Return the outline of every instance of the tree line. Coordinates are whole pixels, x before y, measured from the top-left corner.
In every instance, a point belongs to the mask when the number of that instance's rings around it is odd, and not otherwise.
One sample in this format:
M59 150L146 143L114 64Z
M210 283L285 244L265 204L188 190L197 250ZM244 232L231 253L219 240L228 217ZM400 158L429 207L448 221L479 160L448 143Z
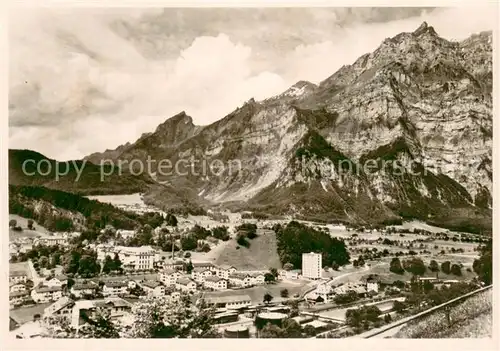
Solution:
M326 232L318 230L295 221L291 221L285 227L279 224L274 226L273 229L276 233L278 253L281 263L290 263L296 268L302 267L302 254L310 252L321 253L323 266L344 265L350 262L350 257L344 240L338 238L332 237Z

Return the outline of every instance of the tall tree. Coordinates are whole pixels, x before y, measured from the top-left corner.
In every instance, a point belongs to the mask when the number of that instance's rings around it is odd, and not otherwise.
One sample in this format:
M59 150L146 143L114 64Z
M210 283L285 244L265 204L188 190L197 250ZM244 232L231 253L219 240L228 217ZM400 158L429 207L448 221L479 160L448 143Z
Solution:
M268 292L266 292L263 298L263 302L267 304L273 300L273 296Z
M113 259L113 270L116 271L121 272L123 271L122 264L121 260L120 259L118 254L116 252Z
M446 261L441 264L441 271L446 274L450 274L451 270L451 263L450 261Z
M106 256L103 263L102 270L103 273L108 274L113 270L114 266L113 267L113 262L112 258L108 255L106 255Z
M429 265L429 269L433 272L438 272L439 270L439 265L435 260L431 260Z
M399 258L395 257L391 260L390 265L390 271L397 274L403 274L404 272L404 270L402 266Z
M473 262L473 268L474 272L478 275L479 279L487 285L490 285L492 282L492 264L493 260L492 247L492 240L490 239L486 244L480 248L480 258Z

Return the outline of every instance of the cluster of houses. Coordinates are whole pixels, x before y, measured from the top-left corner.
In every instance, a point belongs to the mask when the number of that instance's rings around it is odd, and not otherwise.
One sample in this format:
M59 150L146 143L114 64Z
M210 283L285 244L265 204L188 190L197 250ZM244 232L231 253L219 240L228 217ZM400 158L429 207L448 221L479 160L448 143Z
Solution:
M77 328L84 324L86 319L85 317L93 318L98 313L107 312L112 319L116 320L123 317L127 317L132 307L131 303L119 297L107 297L102 299L88 300L80 300L76 301L67 296L63 296L45 309L42 317L44 321L48 322L55 317L59 321L62 319L66 319L73 328Z
M159 280L138 280L125 278L107 279L103 282L98 283L91 280L78 279L68 287L68 278L62 274L47 278L40 278L32 282L28 278L28 274L24 271L10 271L10 304L12 308L28 303L45 303L57 301L65 296L70 296L76 299L94 299L99 296L106 297L122 297L130 295L132 289L138 287L143 290L145 295L154 296L164 296L168 294L178 296L182 293L194 293L198 291L218 291L230 289L240 289L265 284L265 272L238 271L235 267L224 265L217 266L210 262L192 262L193 268L189 273L184 270L185 264L181 261L165 262L165 267L159 274ZM280 277L298 278L297 273L280 271ZM133 251L140 252L145 257L149 257L149 251ZM119 255L127 255L128 251L118 251ZM31 287L27 284L29 280Z
M306 300L314 300L321 297L324 302L330 301L337 295L342 295L346 294L351 291L353 291L359 296L376 295L379 291L379 284L378 280L370 277L361 281L353 282L349 282L335 286L334 280L327 281L317 285L316 289L307 295L306 296Z
M165 268L160 274L160 281L166 286L175 287L176 290L186 292L194 292L198 290L211 290L216 291L225 290L231 288L246 288L258 285L265 284L265 275L261 272L253 272L239 271L234 267L226 265L217 266L210 262L197 262L193 263L193 270L189 273L181 271L183 265L176 262L173 263L167 263Z
M9 259L20 254L24 254L33 249L34 246L38 245L53 246L57 245L62 246L68 246L71 239L81 234L78 232L65 232L63 233L59 233L56 235L46 235L34 237L19 237L11 240L9 244Z

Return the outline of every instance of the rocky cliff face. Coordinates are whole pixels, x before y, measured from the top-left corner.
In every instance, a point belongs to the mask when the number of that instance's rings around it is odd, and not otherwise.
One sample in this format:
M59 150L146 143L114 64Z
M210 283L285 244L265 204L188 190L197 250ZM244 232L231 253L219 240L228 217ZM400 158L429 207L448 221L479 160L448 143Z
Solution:
M168 159L172 162L193 158L198 161L187 175L162 174L156 168L153 172L159 182L175 184L182 182L188 189L195 189L198 197L213 203L241 202L248 207L279 213L321 217L325 219L364 222L382 221L400 216L415 217L440 222L445 217L454 216L489 220L492 188L492 33L479 33L462 42L451 42L439 37L433 28L424 23L417 30L386 39L374 52L363 55L351 65L343 67L318 85L301 81L280 95L258 102L251 100L222 119L206 127L194 127L191 118L182 113L168 120L153 133L117 151L91 155L90 159L97 160L111 154L116 159L130 160L136 158ZM208 168L217 163L220 174Z

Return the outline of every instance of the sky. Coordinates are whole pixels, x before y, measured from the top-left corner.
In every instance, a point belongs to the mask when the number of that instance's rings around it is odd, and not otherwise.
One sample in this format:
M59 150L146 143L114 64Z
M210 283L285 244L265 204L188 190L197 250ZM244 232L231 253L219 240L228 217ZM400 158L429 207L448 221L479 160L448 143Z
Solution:
M99 8L48 8L17 9L9 16L9 147L34 150L57 160L79 159L93 152L101 152L138 139L144 133L154 131L157 125L183 110L193 118L195 125L206 125L222 118L251 98L261 100L281 93L301 79L318 84L344 65L351 64L360 56L377 48L385 38L414 30L424 21L433 26L439 35L450 40L462 40L475 33L496 28L496 11L489 7L459 8L252 8L238 9L188 8L184 9L166 8Z

